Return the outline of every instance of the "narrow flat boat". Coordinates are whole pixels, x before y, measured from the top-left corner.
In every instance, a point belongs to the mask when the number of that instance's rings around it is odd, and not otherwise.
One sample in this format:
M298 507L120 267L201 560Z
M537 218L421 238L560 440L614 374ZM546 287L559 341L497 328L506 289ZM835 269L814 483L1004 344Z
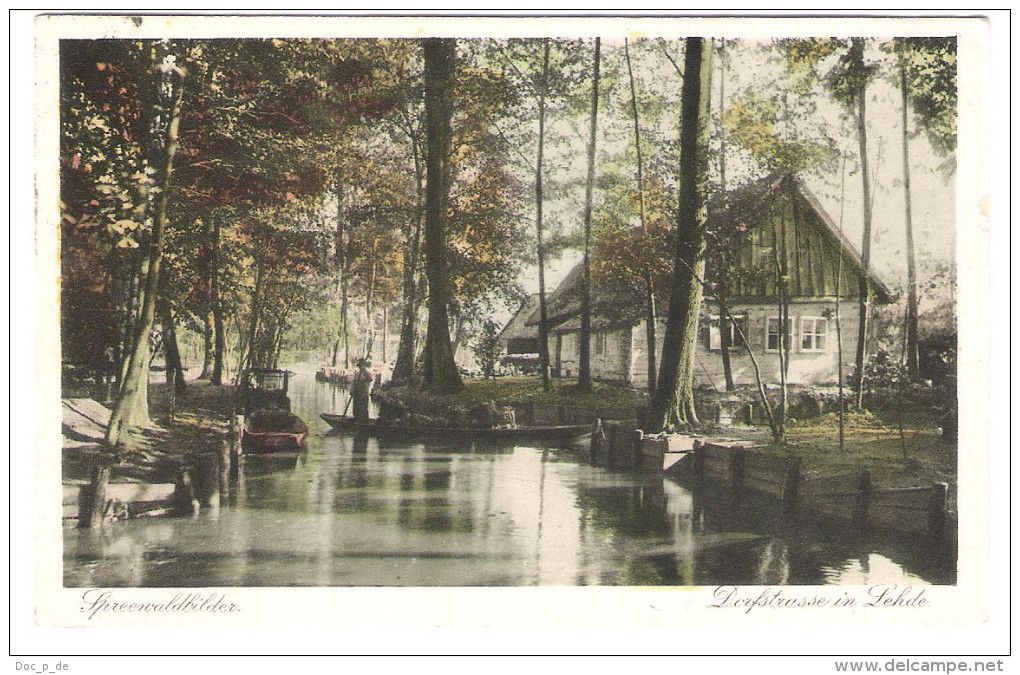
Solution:
M242 437L242 449L245 454L270 454L299 452L305 450L308 431L308 426L295 414L281 410L266 409L255 411L246 417Z
M437 427L389 423L376 419L360 422L349 416L321 412L320 417L335 430L349 432L356 432L379 436L401 436L406 438L427 437L432 438L439 437L463 439L474 439L513 442L519 441L572 442L578 441L591 432L591 425L529 426L467 427Z

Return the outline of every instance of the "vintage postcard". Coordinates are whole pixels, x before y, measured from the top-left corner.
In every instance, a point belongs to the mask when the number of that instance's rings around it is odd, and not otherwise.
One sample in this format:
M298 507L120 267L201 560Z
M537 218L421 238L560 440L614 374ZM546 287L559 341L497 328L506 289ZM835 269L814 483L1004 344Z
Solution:
M126 628L300 627L362 631L462 628L682 629L690 653L924 651L938 647L890 641L930 624L982 625L991 612L990 532L989 365L990 28L983 18L171 16L38 15L34 21L36 319L34 485L35 578L31 601L38 630L75 628L72 646ZM775 626L789 624L881 628L869 646L777 643ZM719 644L719 629L750 640L741 646Z

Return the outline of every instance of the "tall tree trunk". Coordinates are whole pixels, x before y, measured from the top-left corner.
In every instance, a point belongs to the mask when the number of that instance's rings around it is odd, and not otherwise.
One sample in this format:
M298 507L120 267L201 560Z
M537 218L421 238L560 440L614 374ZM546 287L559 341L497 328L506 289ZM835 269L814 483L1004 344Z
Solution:
M149 265L151 258L150 252L146 251L144 255L136 255L131 278L128 283L128 294L124 326L124 344L118 371L118 393L126 379L136 335L140 328L141 314L141 308L144 302L145 290L144 280L148 277Z
M724 376L725 390L729 392L735 388L732 370L730 347L731 335L728 303L728 289L725 284L719 283L717 293L720 321L720 349ZM726 177L726 148L725 125L720 123L718 131L720 145L719 160L720 192L723 204L728 204L726 197L727 186ZM718 115L721 122L724 111L725 91L725 85L727 77L727 61L725 51L725 39L721 39L719 50L720 60L720 82ZM721 277L728 274L728 270L718 270L717 274Z
M374 315L374 297L377 268L376 254L377 252L377 240L373 238L371 244L369 255L369 265L370 265L368 282L366 292L366 335L363 353L365 359L371 359L374 345L375 332Z
M286 331L286 322L285 318L281 318L277 324L273 349L272 368L278 368Z
M181 71L174 67L168 55L157 67L155 104L150 125L147 154L152 171L148 193L148 213L153 221L149 244L148 267L138 329L134 335L127 370L109 421L105 441L110 446L122 445L125 430L130 426L149 424L147 386L149 359L149 338L154 322L161 264L165 242L165 231L167 216L167 202L180 123L182 100Z
M209 292L206 299L203 315L203 356L202 369L198 377L199 380L208 379L212 371L214 346L213 331L214 319L212 313L211 290L211 278L213 273L210 265L209 276ZM207 244L211 244L212 223L208 218L204 218L202 232ZM210 258L212 253L210 245Z
M786 244L786 236L787 226L785 205L780 204L780 222L778 230L775 222L774 211L770 216L772 220L773 253L779 316L778 352L780 367L780 404L777 424L780 436L785 439L785 425L788 414L788 380L790 347L792 328L789 315L789 300L788 281L789 277L788 260L788 250ZM794 207L794 227L796 227L796 207Z
M596 37L595 41L589 142L587 152L588 162L584 219L584 250L581 289L581 309L579 343L579 366L578 389L587 389L591 388L590 355L591 317L590 286L590 257L591 223L593 204L593 195L595 175L595 162L600 63L600 38Z
M341 295L340 318L342 329L342 338L344 350L344 371L351 369L351 352L349 319L350 315L350 262L352 258L353 250L352 238L348 235L344 248L344 262L341 283Z
M859 281L859 321L855 365L856 390L857 407L863 406L867 358L867 341L869 330L871 302L870 265L871 232L872 226L871 192L866 123L866 84L862 83L857 94L857 108L856 121L858 137L863 194L863 227L861 256L863 269Z
M647 356L646 365L649 396L654 396L656 387L656 301L650 266L646 263L643 270L645 289L645 310ZM636 155L640 222L646 248L650 247L646 218L641 139L636 90L629 51L629 42L625 37L625 54L630 86Z
M732 322L728 317L730 313L726 298L727 298L726 290L722 288L718 288L717 295L717 303L719 311L720 348L724 374L725 391L733 391L735 387L732 372L730 347L731 349L731 328Z
M388 328L388 301L383 304L382 314L383 312L382 329L382 339L381 343L382 351L382 360L385 365L388 361L387 356Z
M204 314L203 319L203 354L202 369L198 377L199 380L209 379L213 367L214 349L214 319L210 306Z
M841 317L841 299L843 263L843 252L837 249L837 264L835 302L835 320L837 343L837 373L838 395L838 446L841 454L845 451L845 407L843 348ZM846 159L844 155L841 176L839 231L842 236L845 196Z
M915 252L912 223L912 214L911 191L908 143L908 87L905 60L902 50L903 46L901 41L898 45L902 107L902 161L905 208L905 223L907 268L908 278L907 283L906 358L907 376L912 381L916 381L919 376L918 305Z
M543 58L542 77L539 93L539 124L538 147L535 183L537 254L539 293L539 357L542 386L544 391L549 391L551 387L550 376L549 333L545 283L545 262L543 216L543 173L545 126L545 107L548 84L550 49L550 41L547 37L543 42Z
M693 364L698 328L704 265L708 129L707 122L710 109L712 49L710 43L701 38L687 38L682 91L681 143L677 240L669 307L657 388L645 424L650 431L685 429L697 423L693 394Z
M429 291L428 303L429 315L425 347L424 384L427 389L439 392L457 391L464 388L455 362L450 339L448 314L449 288L446 233L448 216L452 107L451 93L455 80L456 56L456 42L452 39L429 38L424 40L425 96L427 139L426 170L427 175L424 244Z
M162 336L165 360L166 381L168 385L173 384L177 395L183 395L186 390L183 366L176 334L175 325L169 302L164 298L160 298L157 305L157 309L162 327Z
M236 361L233 380L235 384L239 382L243 370L246 351L246 334L241 317L235 314L234 317L234 327L237 336L236 343Z
M342 340L344 347L344 370L350 369L349 316L349 298L350 246L351 237L347 230L343 212L343 191L338 170L336 187L337 193L336 228L336 260L340 275L340 324L338 330L338 337L333 350L332 366L337 367L339 344Z
M251 307L247 337L247 355L245 361L245 367L249 369L261 366L258 362L258 328L261 318L264 275L263 266L257 255L256 257L256 274L255 283L252 294Z
M415 365L418 329L419 282L417 271L421 253L422 224L424 216L424 173L420 147L420 139L412 133L411 138L415 170L416 190L415 218L408 228L402 283L403 307L398 351L391 379L394 384L414 383L415 379Z
M212 246L212 268L210 290L212 310L214 322L214 353L212 373L210 379L211 384L221 386L223 382L226 343L225 338L225 326L220 286L220 251L221 223L219 215L213 218Z

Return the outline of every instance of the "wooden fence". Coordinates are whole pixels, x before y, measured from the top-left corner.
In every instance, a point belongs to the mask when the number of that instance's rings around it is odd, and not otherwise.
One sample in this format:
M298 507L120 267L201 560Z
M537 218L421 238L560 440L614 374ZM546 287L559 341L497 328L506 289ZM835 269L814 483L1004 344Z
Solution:
M800 457L784 457L764 452L762 448L747 444L709 442L691 437L644 437L633 423L597 420L593 428L590 450L590 462L612 468L661 472L672 464L670 472L688 476L698 488L721 488L737 498L746 493L757 493L775 498L784 515L815 514L849 522L856 531L862 532L872 528L911 533L926 533L935 541L944 541L947 535L948 507L948 483L938 482L925 486L891 487L874 485L869 471L863 471L835 476L808 476Z
M784 513L810 512L848 521L860 532L874 527L903 532L927 532L933 539L942 540L946 535L948 492L948 483L938 482L927 486L887 487L874 485L871 474L867 470L836 476L806 478L800 457L780 457L762 452L760 448L735 445L731 446L695 441L689 466L694 479L726 484L735 492L749 491L779 497Z

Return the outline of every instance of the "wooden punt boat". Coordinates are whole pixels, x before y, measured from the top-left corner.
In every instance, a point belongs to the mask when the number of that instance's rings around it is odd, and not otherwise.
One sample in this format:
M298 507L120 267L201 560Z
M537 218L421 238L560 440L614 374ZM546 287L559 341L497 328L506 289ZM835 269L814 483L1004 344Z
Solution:
M242 437L242 449L245 454L268 454L301 452L305 449L308 432L308 427L296 414L281 410L266 409L255 411L246 417Z
M442 437L453 439L473 439L510 442L527 441L567 443L578 441L591 432L591 427L587 425L486 427L442 427L412 426L386 423L377 419L372 419L365 422L358 422L352 417L323 412L320 417L334 429L340 431L365 433L378 436L399 436L407 438L427 437L431 438Z

